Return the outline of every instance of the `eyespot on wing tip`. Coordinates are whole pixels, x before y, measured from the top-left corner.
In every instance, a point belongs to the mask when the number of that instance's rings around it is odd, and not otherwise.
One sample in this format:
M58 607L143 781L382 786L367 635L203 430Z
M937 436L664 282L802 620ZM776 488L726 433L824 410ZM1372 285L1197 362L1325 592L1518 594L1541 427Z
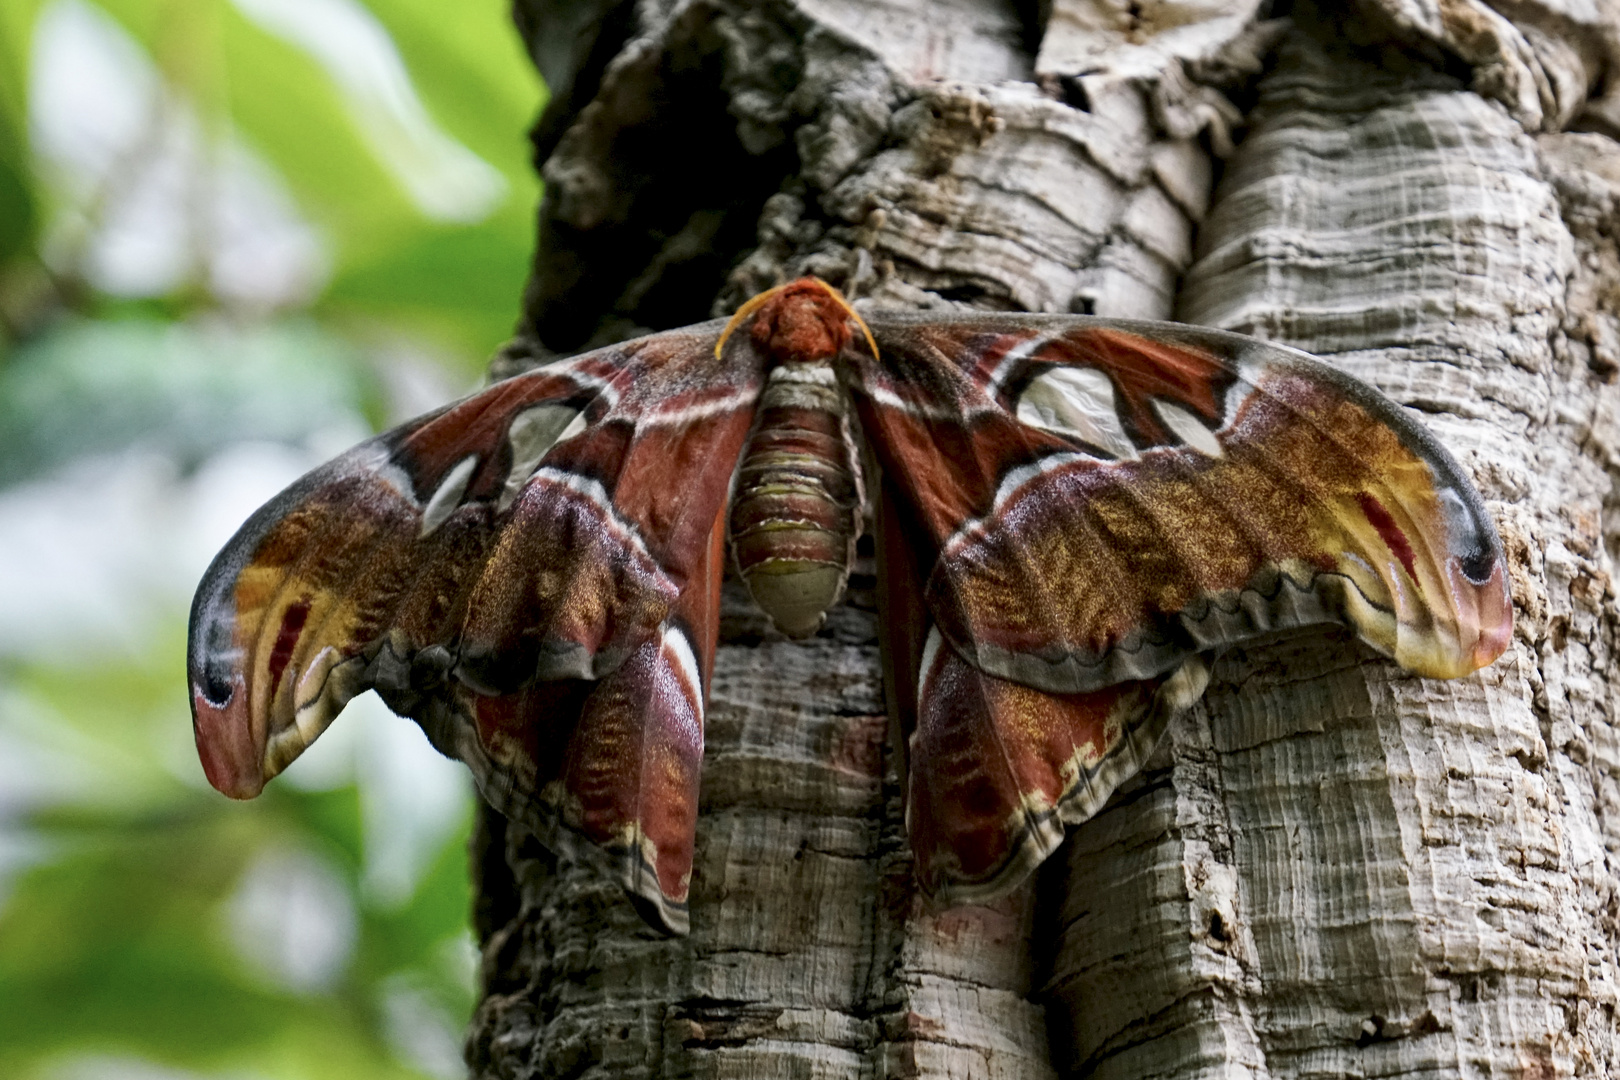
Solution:
M204 772L211 785L230 798L241 800L252 799L264 789L265 777L261 763L263 746L255 739L246 709L241 704L245 699L245 689L238 675L233 691L222 705L215 706L198 686L193 685L192 702L196 746Z

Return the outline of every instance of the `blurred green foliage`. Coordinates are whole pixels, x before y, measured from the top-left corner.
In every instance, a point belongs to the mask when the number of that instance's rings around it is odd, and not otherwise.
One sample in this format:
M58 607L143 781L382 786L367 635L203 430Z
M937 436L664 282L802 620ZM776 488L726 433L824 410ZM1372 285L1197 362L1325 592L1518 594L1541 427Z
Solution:
M352 71L340 42L302 39L271 0L0 0L0 556L7 551L5 504L17 491L49 492L92 513L101 493L74 490L71 465L138 451L174 460L177 491L210 459L247 439L313 453L310 442L400 419L399 371L437 365L439 394L469 388L516 321L539 192L524 136L544 96L500 0L303 0L286 8L319 9L355 33L380 27L409 80L402 93L382 67ZM10 1080L222 1076L312 1080L455 1075L434 1032L459 1033L473 1002L466 849L470 799L452 811L402 892L375 888L376 799L363 763L303 783L277 781L254 803L233 804L208 787L194 758L184 682L184 592L153 587L139 616L144 646L122 652L0 655L0 1076ZM222 293L196 268L168 289L131 294L100 285L88 253L108 222L106 194L136 181L114 169L90 198L41 151L37 29L70 8L118 29L158 77L165 97L196 116L209 161L240 145L290 198L292 215L320 242L321 271L307 293L258 303ZM445 172L441 191L413 187L412 161ZM304 919L266 923L266 904ZM7 602L0 622L30 617ZM407 129L417 101L426 124Z
M163 451L189 467L232 440L261 439L296 443L312 431L350 421L358 404L366 414L380 411L359 349L312 318L281 319L242 326L210 325L142 317L92 319L68 315L48 332L18 347L0 373L0 487L38 476L80 455L112 452L132 446ZM231 363L218 362L223 352L230 352Z
M380 989L399 976L422 988L457 1022L467 1016L472 998L451 952L465 933L468 902L462 828L441 852L407 903L398 906L361 903L352 959L336 983L317 992L295 992L252 970L232 946L225 902L257 856L289 847L314 852L359 897L363 838L358 794L352 783L324 793L274 786L255 804L230 804L209 789L176 776L186 745L183 709L176 709L173 663L180 642L175 634L146 661L85 666L28 666L10 673L7 718L58 728L57 740L79 743L84 793L31 816L31 831L46 848L39 864L16 880L0 921L0 1077L50 1076L49 1067L89 1053L125 1056L206 1072L230 1070L268 1077L418 1077L388 1043Z
M477 221L437 221L419 209L387 163L379 159L353 98L316 56L251 20L231 0L100 0L95 10L108 14L144 48L171 90L183 97L215 132L227 128L270 164L328 243L332 278L308 310L356 336L409 332L439 347L468 379L479 375L488 356L512 331L527 267L538 188L525 133L537 112L543 92L500 0L466 0L449 8L419 0L371 0L365 6L388 32L432 121L504 179L504 197ZM27 77L34 26L50 5L36 0L0 0L0 260L23 249L37 233L40 206L53 200L26 153Z

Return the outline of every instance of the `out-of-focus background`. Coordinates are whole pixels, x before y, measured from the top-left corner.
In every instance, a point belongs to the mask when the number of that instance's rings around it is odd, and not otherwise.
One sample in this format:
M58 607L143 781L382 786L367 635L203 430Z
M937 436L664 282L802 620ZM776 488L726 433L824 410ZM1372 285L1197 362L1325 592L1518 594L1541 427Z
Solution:
M183 671L186 606L207 561L250 511L302 472L373 431L468 391L515 322L538 191L523 138L544 94L497 0L0 0L0 1076L9 1080L456 1077L474 980L465 849L471 790L461 767L436 756L418 730L368 696L355 702L311 751L254 803L234 804L207 786L193 748Z

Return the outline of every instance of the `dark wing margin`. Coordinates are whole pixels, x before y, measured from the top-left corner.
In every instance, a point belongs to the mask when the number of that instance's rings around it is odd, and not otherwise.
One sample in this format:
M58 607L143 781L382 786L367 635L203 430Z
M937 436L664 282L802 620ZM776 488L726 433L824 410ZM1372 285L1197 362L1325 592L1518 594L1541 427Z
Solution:
M694 849L707 691L717 641L720 587L724 574L724 516L716 518L702 562L656 636L636 648L624 662L600 680L535 683L509 694L482 694L459 682L446 693L410 699L383 694L395 711L416 717L437 747L469 764L485 799L498 811L527 825L544 845L595 867L620 884L649 922L672 933L685 934L689 923L687 902Z
M1476 490L1444 448L1404 411L1361 382L1303 354L1227 333L1169 324L1042 316L902 316L865 312L882 355L874 359L857 338L843 359L859 418L914 553L921 617L931 624L914 694L908 822L925 885L949 897L984 898L1016 885L1055 845L1064 825L1085 819L1138 767L1167 719L1202 693L1205 654L1273 630L1326 622L1341 624L1418 675L1455 678L1492 662L1511 638L1511 612L1500 540ZM915 643L922 627L890 637Z
M252 516L209 567L193 603L188 658L196 742L210 782L234 798L252 797L307 746L353 696L375 687L393 709L417 718L440 749L467 762L487 800L562 848L579 836L611 862L628 890L669 930L683 930L705 689L713 653L724 503L761 381L757 358L745 348L712 355L718 324L708 324L603 349L520 375L371 440L299 480Z

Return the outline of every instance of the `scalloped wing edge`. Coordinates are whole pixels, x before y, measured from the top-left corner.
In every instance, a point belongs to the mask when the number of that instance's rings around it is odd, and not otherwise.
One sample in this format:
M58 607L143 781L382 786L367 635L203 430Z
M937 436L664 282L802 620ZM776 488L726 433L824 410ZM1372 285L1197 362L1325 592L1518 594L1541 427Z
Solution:
M603 843L567 823L565 808L567 797L556 780L549 783L538 793L529 792L513 771L501 765L486 750L472 721L440 698L431 698L428 709L407 712L441 753L466 763L480 796L497 812L526 828L545 849L592 869L620 887L645 919L672 936L686 936L690 929L689 903L665 895L659 885L657 871L646 850L652 844L637 826L628 826L617 839Z
M1003 835L1008 838L1008 851L1002 861L988 872L970 878L961 873L953 857L931 859L925 888L939 904L990 904L1021 886L1064 842L1068 829L1093 818L1122 784L1139 773L1159 745L1171 722L1200 698L1209 682L1210 670L1207 658L1194 654L1163 678L1145 710L1122 725L1121 738L1094 763L1088 764L1079 748L1061 767L1068 783L1055 802L1025 790L1018 805L1004 822ZM933 631L919 682L926 684L933 649L940 648L941 637ZM914 810L908 799L907 824L911 829Z

